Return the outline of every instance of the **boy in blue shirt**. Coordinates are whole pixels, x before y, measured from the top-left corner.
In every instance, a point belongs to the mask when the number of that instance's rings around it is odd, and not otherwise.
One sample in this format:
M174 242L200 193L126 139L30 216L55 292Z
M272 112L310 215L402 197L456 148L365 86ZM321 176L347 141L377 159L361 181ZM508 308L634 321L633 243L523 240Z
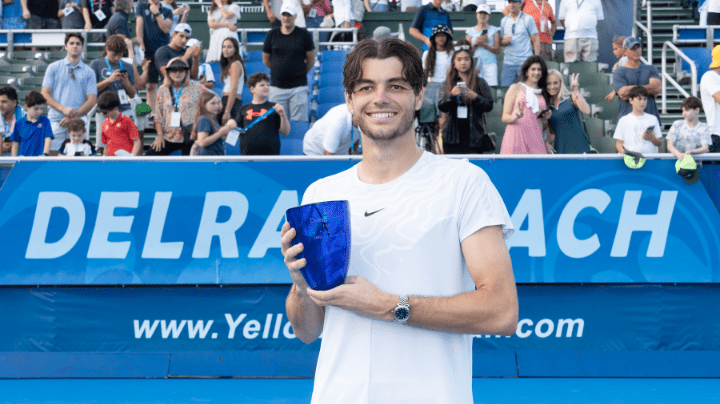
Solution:
M30 91L25 98L25 108L27 112L26 116L17 121L10 139L13 143L11 153L13 157L18 156L32 156L49 155L52 140L54 137L49 119L42 114L44 108L46 104L46 99L42 94L36 91Z

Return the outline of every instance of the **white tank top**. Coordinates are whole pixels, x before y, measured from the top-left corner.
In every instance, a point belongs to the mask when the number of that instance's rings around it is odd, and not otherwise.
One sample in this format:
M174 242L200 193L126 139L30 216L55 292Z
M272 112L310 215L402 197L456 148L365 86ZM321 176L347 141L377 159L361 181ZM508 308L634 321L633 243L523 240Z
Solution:
M236 93L237 95L241 95L243 90L244 80L244 69L241 64L241 75L240 75L237 89ZM229 94L231 87L231 78L230 74L228 74L223 81L224 85L223 90L223 94ZM241 63L238 61L234 62L237 63Z

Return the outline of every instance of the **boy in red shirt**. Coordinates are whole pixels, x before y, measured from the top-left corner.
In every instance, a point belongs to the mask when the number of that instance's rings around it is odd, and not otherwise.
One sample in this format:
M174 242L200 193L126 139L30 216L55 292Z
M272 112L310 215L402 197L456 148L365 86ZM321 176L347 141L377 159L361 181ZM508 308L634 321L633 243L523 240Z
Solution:
M106 118L102 125L102 130L101 141L106 144L104 151L104 156L125 156L130 155L139 156L142 151L141 144L136 126L131 119L123 115L119 110L121 104L117 94L110 92L105 92L98 98L97 105L98 111Z

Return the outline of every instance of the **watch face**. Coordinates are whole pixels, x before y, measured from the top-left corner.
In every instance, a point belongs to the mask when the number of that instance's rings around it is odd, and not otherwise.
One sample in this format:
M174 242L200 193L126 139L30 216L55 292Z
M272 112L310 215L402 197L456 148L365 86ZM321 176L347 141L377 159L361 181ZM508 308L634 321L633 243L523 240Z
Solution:
M403 307L398 307L400 308L397 308L394 314L395 319L399 321L403 321L407 319L409 316L409 311L408 309Z

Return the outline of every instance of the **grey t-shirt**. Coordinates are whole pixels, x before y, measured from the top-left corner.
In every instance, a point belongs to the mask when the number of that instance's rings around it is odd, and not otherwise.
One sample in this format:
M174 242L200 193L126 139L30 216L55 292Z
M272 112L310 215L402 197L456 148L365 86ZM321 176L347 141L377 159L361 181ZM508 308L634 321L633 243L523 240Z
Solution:
M130 40L130 34L128 14L122 10L117 10L110 18L110 19L105 27L107 30L107 37L117 34L121 34Z
M656 67L652 65L641 64L638 68L628 68L620 65L613 74L613 86L616 92L625 86L645 85L649 84L649 79L654 78L660 79L659 73ZM647 104L644 112L650 114L655 115L661 123L661 120L654 95L647 98ZM619 99L619 112L618 119L628 114L632 111L632 106L629 101Z
M105 57L94 60L90 64L90 66L96 74L97 83L99 83L111 76L114 71L121 68L127 71L128 77L131 84L135 84L135 79L132 65L124 63L120 59L119 63L111 63L107 62ZM98 97L102 94L108 91L113 92L117 94L119 89L125 89L121 81L117 81L107 86L106 88L98 92ZM129 103L125 104L121 104L120 111L128 111L131 107ZM108 68L108 63L109 63L110 68Z
M73 8L73 12L68 15L65 15L62 19L62 29L84 29L84 20L81 9ZM60 4L60 8L63 9L71 5L78 4L78 0L62 0Z

